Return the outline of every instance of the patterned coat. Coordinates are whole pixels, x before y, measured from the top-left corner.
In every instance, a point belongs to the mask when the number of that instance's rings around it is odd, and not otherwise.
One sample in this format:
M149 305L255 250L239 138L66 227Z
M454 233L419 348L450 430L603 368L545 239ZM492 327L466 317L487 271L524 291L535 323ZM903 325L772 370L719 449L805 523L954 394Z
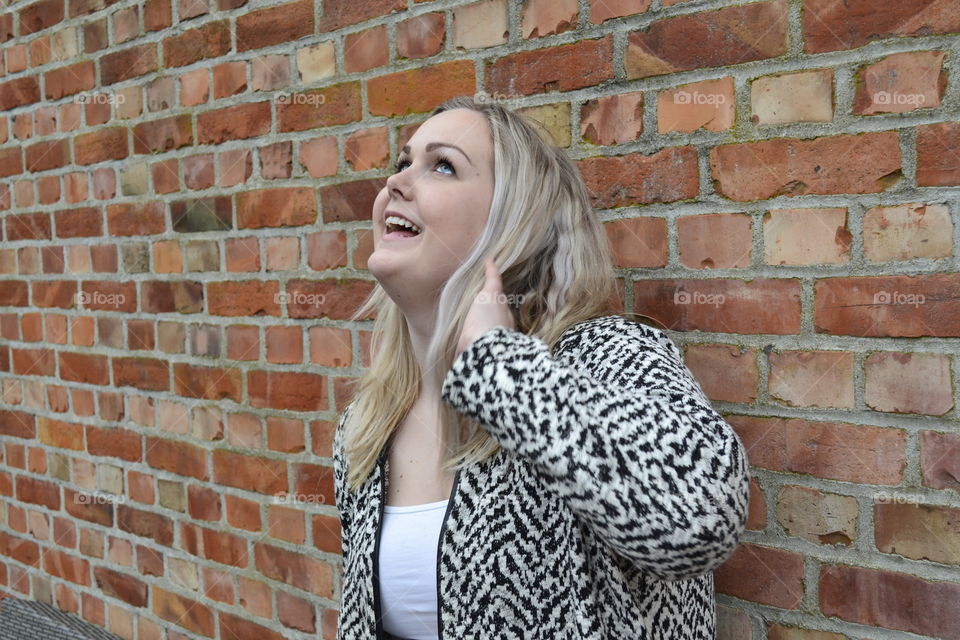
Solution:
M442 400L481 423L503 448L496 456L457 473L438 543L437 581L440 637L446 639L522 639L713 640L715 634L713 571L733 552L747 519L749 472L745 449L735 432L714 410L685 365L678 347L660 330L614 315L585 321L566 329L552 355L545 341L502 326L487 330L459 355L443 381ZM347 491L342 430L350 405L339 420L333 442L335 496L341 519L344 566L337 640L384 638L375 569L389 461L384 450L371 474L357 491Z

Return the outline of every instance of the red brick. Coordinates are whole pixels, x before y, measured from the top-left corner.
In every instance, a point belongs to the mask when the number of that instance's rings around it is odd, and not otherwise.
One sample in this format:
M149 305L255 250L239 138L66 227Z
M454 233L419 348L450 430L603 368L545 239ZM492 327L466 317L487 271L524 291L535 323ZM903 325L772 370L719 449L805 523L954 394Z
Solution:
M244 13L237 17L236 23L237 37L237 50L240 52L267 47L278 44L292 42L302 37L314 34L314 0L299 0L281 5Z
M72 382L82 382L88 384L96 384L103 385L110 384L110 371L108 357L89 353L73 353L62 351L58 355L60 362L60 378Z
M207 637L214 637L214 616L212 610L199 602L188 599L153 585L152 589L153 613L159 617L181 627Z
M63 97L94 89L96 83L94 61L84 61L72 65L56 68L44 74L45 98L49 100L58 100Z
M39 76L27 76L8 81L0 84L0 110L7 111L14 109L18 107L40 102L41 100L39 88Z
M323 7L323 15L318 29L322 32L330 32L352 24L362 22L371 18L383 16L392 12L406 9L407 5L406 0L328 0Z
M38 544L32 541L19 538L11 535L3 531L0 531L0 555L6 556L14 559L23 564L36 567L39 567L40 550Z
M875 502L874 509L875 539L877 548L880 552L895 554L917 560L927 560L944 564L960 565L960 555L956 551L960 542L960 530L956 527L960 514L960 510L954 508L931 505L893 502Z
M649 8L651 4L651 0L589 0L589 8L590 22L593 24L599 24L607 20L614 18L646 12Z
M949 355L933 353L898 352L872 352L864 362L864 401L868 408L880 411L934 415L943 415L954 406L950 361Z
M170 0L147 0L144 4L144 28L148 32L161 30L172 25L172 10Z
M56 365L53 358L53 351L46 349L14 349L10 351L13 362L13 373L24 376L28 375L35 376L50 376L54 375L54 368Z
M687 344L685 354L685 363L709 399L727 402L750 403L757 399L759 378L756 350L727 344Z
M335 517L320 515L314 515L312 522L313 536L314 546L322 551L339 554L342 553L341 529L339 518Z
M841 565L822 564L820 568L819 587L819 607L823 615L869 626L903 630L926 636L955 640L960 638L960 607L945 606L945 603L960 601L960 584L926 580L914 576L886 571Z
M134 154L153 154L176 149L194 144L191 115L186 114L138 124L133 128Z
M658 152L648 155L638 153L621 156L609 156L588 158L578 161L579 169L590 192L595 208L611 208L658 202L669 202L695 198L699 191L699 177L697 151L693 146L680 147L668 147Z
M246 61L239 61L235 62L227 62L213 67L214 98L219 99L243 92L247 87L246 77L247 65Z
M588 142L598 145L611 145L638 139L643 130L643 92L638 92L628 93L601 97L595 100L587 101L581 109L581 136Z
M939 106L945 93L947 78L943 66L944 51L922 51L893 54L860 70L856 80L856 90L852 112L857 115L868 115L878 113L902 113L920 109L933 108Z
M359 72L386 65L389 58L387 29L383 25L346 35L344 39L344 47L345 69L348 73Z
M956 150L960 144L960 124L953 122L917 126L917 186L945 186L960 185L960 163L956 156Z
M210 314L220 316L255 316L259 315L280 316L280 309L278 299L278 283L274 281L249 281L247 282L213 282L208 284L207 294Z
M250 531L259 532L261 529L260 510L259 503L230 495L225 496L227 516L227 521L231 526Z
M270 131L271 123L271 111L269 101L246 103L206 112L199 115L197 120L199 144L219 144L226 141L250 138L266 134Z
M312 504L334 504L333 489L333 471L331 467L311 464L297 464L293 466L294 478L294 490L300 500L308 500Z
M814 285L814 324L817 332L839 335L908 337L930 336L960 337L960 277L956 274L931 274L914 276L875 276L818 279Z
M57 549L47 549L44 554L44 570L49 574L80 585L87 586L91 585L90 574L90 566L88 561L80 557L67 554Z
M217 483L250 491L267 494L274 494L287 491L287 466L284 461L240 454L216 448L213 453L214 478Z
M187 476L202 480L209 480L207 465L207 453L205 449L189 443L148 436L146 443L146 460L148 465L154 468L161 469L183 476Z
M726 198L741 201L765 199L783 195L791 196L813 194L878 193L897 183L902 177L900 149L897 132L890 131L855 135L840 135L809 140L775 139L752 143L721 145L710 150L710 165L717 193ZM861 158L860 162L850 163L851 156Z
M267 227L300 226L314 223L317 219L316 196L313 188L303 187L292 187L288 188L264 189L240 193L237 197L237 223L239 228L260 228Z
M118 387L130 386L149 391L166 391L170 389L169 378L169 362L162 360L149 358L127 357L115 357L112 361L114 385Z
M0 177L5 177L22 173L24 171L23 166L22 149L18 146L0 150ZM6 197L7 203L5 206L9 209L9 192Z
M360 86L360 82L348 82L327 87L286 94L277 99L277 132L299 131L358 121L362 119Z
M18 306L23 307L28 305L28 284L23 281L14 281L6 280L0 282L0 303L4 306Z
M366 299L372 289L370 281L355 279L328 280L314 281L295 279L287 281L287 314L293 318L325 318L347 320L362 300Z
M775 0L771 2L759 2L716 10L706 11L655 21L645 31L636 31L628 35L624 61L628 78L641 78L688 70L732 65L780 56L787 53L788 6L785 0Z
M251 406L259 408L270 408L297 411L311 411L324 410L329 407L324 376L308 373L265 371L255 371L248 372L248 390Z
M60 491L58 486L52 482L26 477L21 475L16 477L16 499L21 502L42 505L54 511L59 511L61 506Z
M64 3L57 0L39 0L19 10L20 36L36 33L51 27L64 19Z
M297 553L258 542L255 546L256 568L268 578L279 580L322 597L332 597L332 569L330 565L304 556Z
M46 281L36 281L32 283L32 299L35 307L68 309L73 308L77 300L77 281L66 281L48 280ZM44 247L45 251L54 247ZM50 272L46 268L44 272Z
M168 517L151 512L135 509L124 504L120 504L117 508L117 525L119 529L132 533L137 536L148 537L165 546L171 546L173 542L173 521Z
M385 180L381 178L368 179L325 186L319 188L320 197L323 204L323 222L331 222L369 220L374 201L378 193L385 185Z
M798 609L804 593L804 559L802 554L748 543L744 543L739 545L730 557L714 573L716 591L746 600L785 609Z
M756 279L749 281L731 279L649 280L634 281L635 308L641 309L673 330L684 331L697 330L747 334L797 334L800 329L800 283L795 279Z
M143 281L142 286L142 311L149 313L196 313L202 310L204 294L202 282L190 281L176 280L178 281Z
M691 269L720 268L737 268L750 266L750 259L752 246L751 219L749 215L733 213L682 216L676 221L680 263Z
M397 116L430 111L448 99L459 95L474 94L476 90L474 62L469 60L454 60L435 65L397 72L373 78L367 81L368 104L371 115Z
M114 457L133 462L141 461L142 438L138 433L121 427L106 428L87 425L86 429L87 451L92 455Z
M51 225L49 213L27 213L7 216L5 226L8 241L29 240L49 240L51 236Z
M231 48L230 20L222 20L205 23L202 27L185 31L175 36L164 39L163 44L163 51L165 67L179 67L188 65L203 59L218 58L226 55ZM241 16L237 22L241 20L247 16ZM238 37L238 46L242 44Z
M418 15L397 24L396 39L397 53L398 57L413 59L429 57L439 53L442 49L445 37L444 16L441 12Z
M952 489L960 493L960 434L952 433L940 433L932 431L920 431L920 455L923 485L936 489Z
M83 442L83 425L55 420L40 416L38 424L38 441L59 448L82 451L84 447Z
M815 53L860 47L874 40L899 36L927 36L940 33L960 33L960 16L953 0L904 0L900 2L884 4L883 11L878 11L875 3L870 0L846 0L841 3L830 0L805 0L802 13L803 25L803 40L806 53Z
M769 353L769 388L770 396L791 406L813 406L827 408L854 408L854 393L853 372L854 362L853 353L838 351L784 351Z
M895 485L901 482L906 464L906 433L899 429L831 422L819 422L790 418L766 418L730 415L724 418L737 432L747 450L752 465L776 471L807 474L826 479L872 484Z
M614 77L613 62L613 41L611 35L600 39L581 41L538 50L517 52L499 59L487 67L487 90L494 94L511 95L527 95L557 91L569 91L597 85Z
M101 210L97 207L83 207L78 209L55 211L54 219L57 238L67 238L101 236L103 232Z
M147 584L132 576L104 567L95 567L94 574L98 587L105 593L124 601L134 607L145 607L147 603Z
M284 636L280 634L238 616L224 612L219 612L220 626L221 631L220 640L284 640Z
M277 605L279 621L286 626L309 633L316 632L316 612L312 603L306 600L282 591L277 591Z
M45 171L62 167L69 163L70 159L69 143L64 139L52 141L44 141L26 147L26 167L28 171L35 172Z
M114 506L112 502L106 501L93 501L88 494L64 487L64 504L65 510L70 516L107 527L112 527L114 523Z
M235 368L203 367L182 363L174 363L174 392L180 396L213 400L221 400L225 398L229 398L236 402L241 402L241 371Z
M210 521L219 521L221 517L221 507L219 494L215 491L209 488L195 485L188 485L187 489L188 505L188 511L191 517L196 519Z
M241 537L208 529L202 529L202 535L205 558L221 564L244 568L248 565L247 541Z
M109 160L120 160L126 158L129 154L129 148L127 140L128 129L121 127L114 127L106 129L101 129L91 133L75 136L74 141L75 163L79 165L88 165Z
M150 43L124 49L120 51L103 55L100 59L101 73L101 83L102 87L154 72L159 69L156 44Z

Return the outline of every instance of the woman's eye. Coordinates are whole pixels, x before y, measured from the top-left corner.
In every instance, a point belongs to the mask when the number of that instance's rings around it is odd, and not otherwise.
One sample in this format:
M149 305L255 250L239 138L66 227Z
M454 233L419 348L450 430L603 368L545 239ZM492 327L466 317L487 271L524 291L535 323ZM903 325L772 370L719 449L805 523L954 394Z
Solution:
M448 161L444 160L440 160L436 163L438 168L446 168L448 173L455 176L455 171L452 164Z
M404 170L410 163L408 160L404 159L396 162L394 167L396 172L398 173Z

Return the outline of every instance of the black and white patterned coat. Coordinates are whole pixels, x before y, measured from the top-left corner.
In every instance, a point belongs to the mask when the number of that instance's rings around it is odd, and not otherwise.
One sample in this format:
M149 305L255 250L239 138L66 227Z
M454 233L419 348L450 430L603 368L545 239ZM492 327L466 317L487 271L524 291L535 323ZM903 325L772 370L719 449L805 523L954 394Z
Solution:
M501 326L486 331L458 356L445 378L441 398L459 411L479 421L503 447L495 457L457 473L439 541L437 570L440 636L446 639L523 639L712 640L715 636L713 571L733 552L747 519L749 472L745 449L735 432L714 410L684 364L678 347L660 330L614 315L575 324L562 335L553 355L544 341ZM383 638L375 560L389 463L384 450L375 469L357 491L346 491L342 433L348 405L334 435L334 485L341 518L344 564L337 640Z

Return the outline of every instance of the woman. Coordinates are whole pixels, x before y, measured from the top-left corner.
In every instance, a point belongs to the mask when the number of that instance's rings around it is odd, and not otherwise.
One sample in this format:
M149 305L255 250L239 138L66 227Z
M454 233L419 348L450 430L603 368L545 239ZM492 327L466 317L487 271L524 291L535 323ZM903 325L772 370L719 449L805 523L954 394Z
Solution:
M438 108L410 139L373 207L374 248L367 265L380 284L353 319L377 310L370 364L337 427L334 439L334 483L341 519L344 568L337 639L374 638L608 638L696 640L714 638L713 570L731 554L746 522L749 472L743 447L734 431L716 413L684 365L679 350L661 330L611 314L616 282L606 240L576 166L523 119L499 106L457 97Z

